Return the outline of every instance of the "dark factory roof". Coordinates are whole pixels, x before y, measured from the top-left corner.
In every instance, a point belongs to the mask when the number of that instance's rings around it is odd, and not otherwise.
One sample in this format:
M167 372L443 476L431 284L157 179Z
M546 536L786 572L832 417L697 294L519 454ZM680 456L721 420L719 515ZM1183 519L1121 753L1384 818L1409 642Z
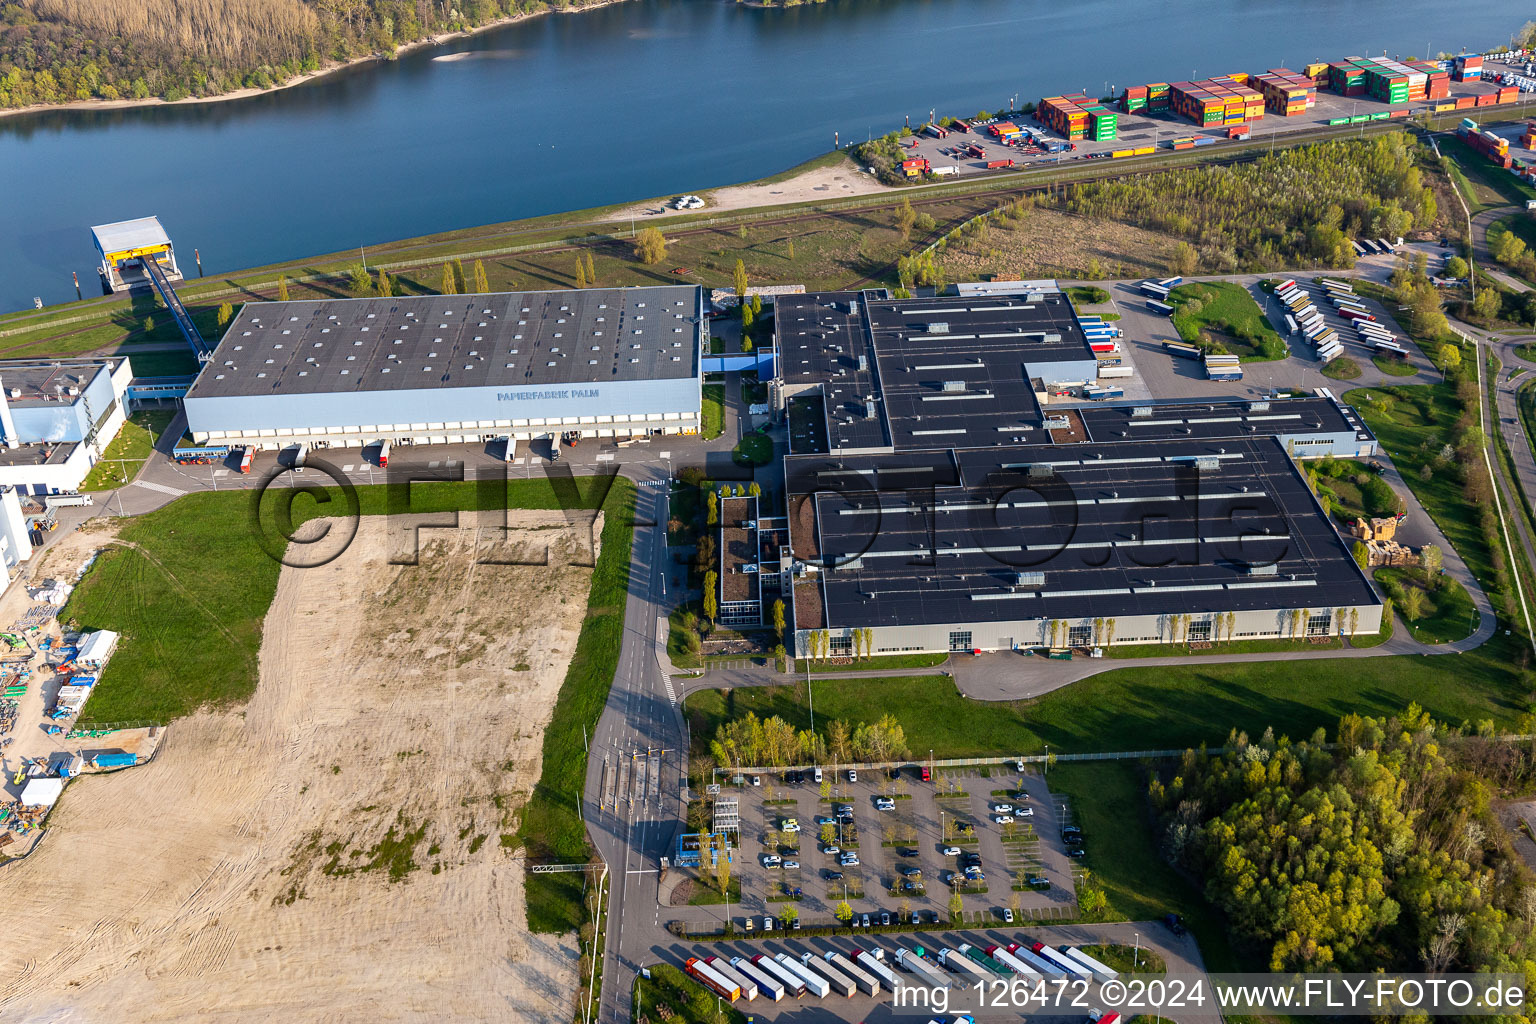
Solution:
M973 449L870 455L794 456L786 459L789 493L813 495L821 596L829 625L907 625L1370 604L1378 599L1278 441L1270 437ZM804 537L795 537L796 552L805 557Z
M651 287L249 303L241 309L187 397L194 398L495 386L508 387L688 378L699 375L699 343L702 290L696 286Z

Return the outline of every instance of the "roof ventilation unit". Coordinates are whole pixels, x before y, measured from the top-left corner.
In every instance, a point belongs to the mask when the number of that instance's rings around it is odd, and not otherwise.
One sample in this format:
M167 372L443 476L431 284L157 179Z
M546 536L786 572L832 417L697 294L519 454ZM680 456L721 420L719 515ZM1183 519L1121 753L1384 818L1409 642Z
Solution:
M1021 571L1013 574L1013 585L1017 587L1043 587L1045 583L1045 573L1038 571Z
M931 322L926 325L926 332L929 334L946 334L950 333L950 325L946 322Z
M1056 475L1054 467L1048 464L1033 464L1028 467L1027 473L1027 477L1031 479L1039 479L1052 478Z
M1247 567L1247 571L1248 575L1257 576L1274 576L1278 575L1278 567L1274 564L1267 564L1263 565L1251 565Z
M1271 406L1270 401L1255 401L1250 403L1248 407L1250 412L1266 412L1270 410Z
M1198 458L1194 460L1194 467L1198 473L1211 473L1219 471L1220 467L1220 463L1217 458Z
M1132 418L1150 418L1153 414L1153 408L1149 406L1137 407L1132 408L1130 414Z
M965 391L965 382L962 380L951 380L942 382L941 391L948 393Z

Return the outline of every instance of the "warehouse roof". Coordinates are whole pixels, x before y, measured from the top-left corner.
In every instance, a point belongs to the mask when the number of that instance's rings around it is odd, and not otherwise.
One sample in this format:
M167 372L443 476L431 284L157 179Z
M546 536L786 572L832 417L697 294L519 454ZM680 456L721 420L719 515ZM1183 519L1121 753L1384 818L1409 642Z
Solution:
M248 303L228 329L187 397L194 398L495 386L504 387L688 378L698 375L703 292L698 286L654 287Z
M890 447L890 437L883 414L869 403L877 396L873 352L865 326L864 311L867 297L885 293L847 291L778 296L775 301L774 325L784 385L792 391L798 386L821 385L825 396L824 411L830 447L837 449L869 449Z
M904 625L1374 604L1377 596L1309 491L1297 468L1273 437L1131 443L919 452L877 456L797 456L786 459L790 494L813 494L822 599L829 625ZM796 552L807 550L797 535Z
M1374 436L1353 411L1322 395L1268 400L1189 401L1085 406L1077 409L1091 442L1202 439L1250 436L1308 434L1353 434L1362 441Z
M0 383L11 406L21 408L37 405L69 405L80 400L80 394L95 377L112 366L108 360L87 358L64 360L0 360Z
M152 216L95 226L91 229L98 250L104 254L158 246L170 245L170 240L157 218Z

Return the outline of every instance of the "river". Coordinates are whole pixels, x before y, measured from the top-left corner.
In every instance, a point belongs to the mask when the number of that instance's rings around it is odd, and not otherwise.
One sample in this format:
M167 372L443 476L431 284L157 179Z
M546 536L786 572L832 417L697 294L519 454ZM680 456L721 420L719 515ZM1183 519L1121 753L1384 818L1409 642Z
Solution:
M67 110L0 119L0 311L73 299L70 271L78 271L87 295L99 292L88 228L95 223L158 214L190 276L195 246L209 274L420 234L703 188L771 174L831 148L835 129L845 142L926 118L930 109L959 116L1076 89L1095 94L1130 83L1175 80L1365 54L1406 56L1492 45L1510 36L1523 18L1501 0L1469 0L1450 8L1438 0L1183 0L1174 3L1092 0L841 0L780 10L748 8L721 0L635 0L582 13L539 17L256 97L226 102L99 111Z

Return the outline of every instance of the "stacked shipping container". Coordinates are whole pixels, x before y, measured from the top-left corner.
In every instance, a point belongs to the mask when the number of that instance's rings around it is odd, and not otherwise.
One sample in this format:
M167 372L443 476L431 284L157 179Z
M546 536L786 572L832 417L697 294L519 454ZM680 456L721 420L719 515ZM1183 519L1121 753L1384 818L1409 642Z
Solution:
M1190 82L1179 82L1170 84L1171 106L1175 112L1203 126L1224 126L1244 123L1262 118L1264 109L1264 98L1248 85L1246 73Z
M1309 77L1298 74L1286 68L1277 68L1256 76L1254 79L1264 99L1266 107L1272 112L1287 117L1303 114L1316 104L1316 83Z
M1329 64L1329 87L1341 96L1369 95L1385 103L1406 103L1428 99L1441 99L1449 97L1449 74L1430 61L1401 62L1384 58L1351 57Z
M1458 130L1458 136L1468 145L1505 169L1512 167L1512 159L1509 154L1509 141L1489 131L1483 131L1469 118L1465 118Z
M1041 99L1035 115L1038 120L1069 140L1111 141L1117 138L1118 126L1118 115L1097 100L1091 100L1082 93Z
M1458 81L1478 80L1482 77L1483 59L1480 55L1464 55L1453 58L1453 77Z

